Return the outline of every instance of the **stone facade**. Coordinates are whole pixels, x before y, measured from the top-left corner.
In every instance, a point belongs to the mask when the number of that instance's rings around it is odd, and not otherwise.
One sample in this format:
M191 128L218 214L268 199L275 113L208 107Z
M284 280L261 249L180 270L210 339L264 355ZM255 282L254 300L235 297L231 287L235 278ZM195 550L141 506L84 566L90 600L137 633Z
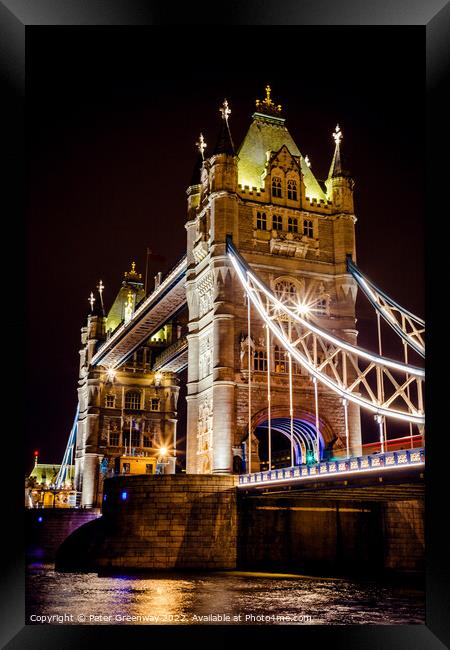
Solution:
M58 552L57 566L67 569L76 566L78 571L90 568L95 570L140 569L232 569L236 567L237 555L237 507L235 477L190 476L176 475L115 477L106 481L101 519L67 539Z
M386 568L392 570L401 570L407 572L424 571L425 565L424 500L413 500L409 501L388 502L384 504L383 515L383 526L385 542L384 549L384 563Z
M262 103L237 154L227 136L228 122L223 120L221 139L213 154L203 161L197 183L188 188L187 251L187 275L186 288L189 313L189 362L188 373L187 472L224 474L232 472L234 455L245 455L244 443L248 435L248 360L245 342L247 335L247 308L243 289L226 253L226 237L231 234L234 244L259 277L275 292L283 291L309 302L317 325L354 344L357 336L355 314L356 284L346 270L346 254L355 255L353 182L341 168L338 140L328 180L323 183L317 181L286 128L284 119L263 107ZM345 446L344 414L341 400L324 387L319 386L319 421L325 444L338 451ZM276 365L281 353L271 346L272 406L282 416L289 417L288 374ZM267 373L258 369L256 360L252 358L252 428L267 416ZM298 372L294 378L294 399L296 415L314 421L314 390L308 377ZM361 432L358 406L349 405L350 453L361 453ZM256 314L252 314L252 356L265 351L265 331Z
M166 347L173 343L175 333L180 333L180 326L171 322L147 340L121 365L112 371L100 365L92 365L91 361L98 348L111 333L111 328L116 327L132 315L137 303L144 295L142 282L134 269L126 274L124 282L107 316L102 309L93 310L87 319L87 326L82 328L78 393L79 413L75 457L75 488L81 492L81 507L99 507L101 503L104 477L114 472L116 458L127 453L142 456L158 456L160 448L166 448L167 454L159 466L163 472L174 472L179 381L175 372L152 372L152 365L156 356Z

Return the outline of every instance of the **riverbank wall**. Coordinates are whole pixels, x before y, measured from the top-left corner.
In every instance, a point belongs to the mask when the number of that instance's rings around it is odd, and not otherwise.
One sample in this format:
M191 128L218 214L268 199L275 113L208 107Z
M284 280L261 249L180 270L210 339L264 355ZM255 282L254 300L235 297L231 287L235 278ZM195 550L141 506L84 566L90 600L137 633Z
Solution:
M321 575L380 575L384 573L424 573L424 519L423 500L397 501L355 501L305 497L298 494L280 497L269 495L256 498L240 494L236 486L236 477L204 475L163 475L150 476L118 477L105 481L102 517L96 517L73 532L61 545L56 556L56 569L71 571L200 570L225 570L229 569L283 571Z

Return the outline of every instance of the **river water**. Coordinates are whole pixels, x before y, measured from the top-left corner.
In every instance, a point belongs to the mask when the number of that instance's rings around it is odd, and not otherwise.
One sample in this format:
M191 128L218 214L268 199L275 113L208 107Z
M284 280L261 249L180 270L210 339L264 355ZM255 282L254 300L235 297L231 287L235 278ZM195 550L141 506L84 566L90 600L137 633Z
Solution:
M241 625L264 624L332 624L423 624L425 617L424 592L418 589L384 585L373 582L360 582L347 579L312 578L287 574L271 574L244 572L225 572L202 574L155 574L112 576L102 577L94 573L84 574L55 572L53 565L35 564L28 567L26 593L26 623L31 624L89 624L93 625L112 624L132 625L223 624Z

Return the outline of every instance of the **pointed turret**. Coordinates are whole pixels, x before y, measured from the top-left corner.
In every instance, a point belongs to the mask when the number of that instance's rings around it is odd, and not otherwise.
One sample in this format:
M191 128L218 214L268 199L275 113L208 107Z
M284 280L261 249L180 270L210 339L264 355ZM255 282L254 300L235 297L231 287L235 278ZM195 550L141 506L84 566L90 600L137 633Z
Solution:
M204 164L209 170L209 177L210 191L214 192L219 191L236 192L237 186L237 158L229 127L228 119L231 112L227 100L225 99L220 110L222 120L218 140L212 155Z
M341 150L340 144L343 137L342 132L340 129L339 125L337 125L333 134L333 136L335 143L335 149L333 157L328 176L328 178L332 178L341 177L351 178L346 159Z
M235 155L235 150L228 123L228 117L231 113L227 100L225 99L220 111L222 116L221 127L216 145L212 154L222 154Z
M190 183L189 187L194 187L201 184L201 173L203 165L204 159L204 152L207 146L207 144L202 133L200 132L199 141L195 143L198 150L198 154L194 166Z
M332 134L335 144L335 149L326 184L328 198L332 201L336 209L340 212L349 213L353 214L354 209L353 204L353 192L354 182L348 169L347 163L341 149L341 142L344 136L338 124Z
M196 145L198 152L192 173L190 183L186 191L188 207L187 212L187 221L189 222L195 220L196 213L200 202L201 187L202 179L202 174L204 162L204 152L207 146L207 144L201 132L197 143Z

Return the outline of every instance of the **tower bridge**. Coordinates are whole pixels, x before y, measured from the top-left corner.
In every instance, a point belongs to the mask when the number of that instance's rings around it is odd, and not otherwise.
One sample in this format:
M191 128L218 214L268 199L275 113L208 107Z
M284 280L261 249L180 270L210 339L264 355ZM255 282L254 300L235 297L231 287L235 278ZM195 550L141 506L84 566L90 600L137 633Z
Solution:
M198 144L198 156L187 194L187 253L164 278L156 277L154 290L145 296L144 284L134 265L125 275L122 285L108 313L104 310L102 282L91 298L91 309L82 332L77 415L59 477L72 456L75 460L75 484L85 508L101 504L104 478L112 472L117 459L124 456L157 456L159 469L166 474L177 472L177 404L181 372L187 368L186 474L239 475L238 489L267 484L310 482L317 474L362 476L375 469L392 473L404 463L424 468L424 370L409 361L423 358L425 323L375 286L356 264L354 184L343 154L342 132L338 126L333 133L334 149L327 179L317 179L309 162L288 131L281 106L273 102L269 88L264 99L258 101L247 134L236 151L230 129L230 108L226 100L220 110L218 140L209 153L202 134ZM358 288L368 297L378 322L379 348L376 353L358 348L355 309ZM380 454L363 454L360 409L368 410L378 423ZM380 318L397 334L402 360L389 359L382 355ZM387 421L403 422L409 429L404 452L390 451ZM286 456L285 466L275 467L273 461L281 449Z

